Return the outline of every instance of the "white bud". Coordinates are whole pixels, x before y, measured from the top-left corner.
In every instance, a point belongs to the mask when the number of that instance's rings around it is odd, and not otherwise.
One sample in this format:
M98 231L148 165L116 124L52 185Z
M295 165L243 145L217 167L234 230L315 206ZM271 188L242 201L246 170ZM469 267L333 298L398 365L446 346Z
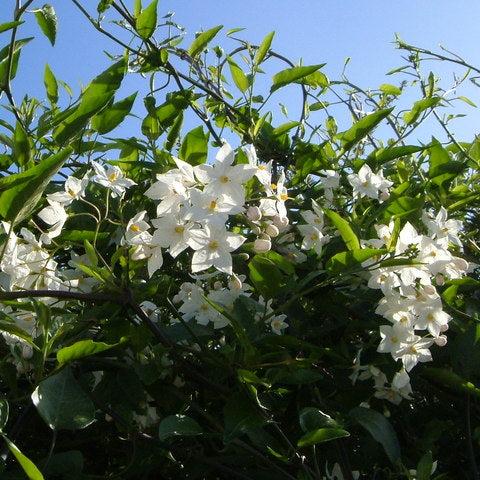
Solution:
M445 282L445 280L444 276L440 273L438 273L435 277L436 284L439 286L443 286Z
M219 338L219 343L221 346L225 346L226 344L226 338L224 335Z
M182 302L182 297L178 294L176 294L172 299L173 303L177 304Z
M261 233L259 236L259 238L270 241L271 243L271 238L268 234L264 233Z
M242 252L238 254L238 258L243 259L241 260L248 261L250 257L250 255L249 254L245 252Z
M256 253L262 253L270 251L271 247L271 243L268 239L259 238L255 240L253 248Z
M441 347L445 346L447 343L447 337L444 335L440 335L440 336L435 338L434 340L435 344Z
M261 209L257 206L250 206L247 210L246 215L249 220L255 222L260 221L262 217Z
M105 421L110 422L114 421L113 420L113 419L109 414L105 414Z
M237 275L233 274L230 278L228 284L230 290L241 290L243 285L240 279L239 279Z
M388 200L390 196L389 192L387 191L382 191L379 196L379 200L382 202Z
M213 285L214 290L219 290L223 288L223 285L221 281L215 281Z
M252 228L252 234L253 232L256 236L257 235L261 234L261 228L257 226L256 226Z
M277 237L279 234L279 228L272 224L270 224L266 227L265 232L267 234L273 238Z
M442 333L447 331L449 329L449 325L447 324L442 325L440 326L440 330Z
M273 220L273 224L279 228L280 229L284 228L289 225L289 220L287 217L283 217L279 215L275 215L272 219Z
M22 358L26 359L27 360L32 358L33 354L33 350L31 346L29 345L23 345L22 348Z

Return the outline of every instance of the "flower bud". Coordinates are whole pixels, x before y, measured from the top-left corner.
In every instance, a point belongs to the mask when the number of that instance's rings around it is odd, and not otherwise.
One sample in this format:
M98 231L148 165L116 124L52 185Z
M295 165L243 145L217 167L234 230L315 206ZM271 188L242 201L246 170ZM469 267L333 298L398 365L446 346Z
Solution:
M109 414L105 414L105 421L108 422L112 422L113 420L113 419Z
M288 217L283 217L279 215L275 215L272 219L274 225L280 229L284 228L289 225L289 221Z
M256 226L252 228L252 233L256 234L254 235L259 235L261 234L261 230L260 227Z
M255 222L260 221L262 217L261 209L257 206L250 206L247 210L246 215L249 220Z
M182 302L182 296L178 294L176 294L172 299L173 303L177 304Z
M445 346L447 343L447 337L444 335L440 335L440 336L434 339L435 344L441 347Z
M382 202L388 200L390 196L390 193L387 191L381 191L379 197L379 201Z
M270 224L266 227L265 232L267 234L273 238L278 236L279 235L279 231L278 227L272 224Z
M256 253L262 253L270 251L271 247L271 241L263 238L259 238L255 240L253 248Z
M223 285L221 281L215 281L213 285L214 290L219 290L223 288Z
M233 274L230 278L228 284L230 290L241 290L243 286L242 282L241 281L237 275Z
M440 330L442 333L447 331L449 329L449 325L447 324L442 325L440 326Z
M242 252L238 254L238 258L242 260L247 261L249 260L250 256L249 254L245 252Z
M23 345L22 348L22 358L26 359L27 360L32 358L33 354L33 350L31 346L29 345Z
M435 279L436 285L441 286L443 286L445 282L445 280L444 276L440 273L438 273L435 277Z

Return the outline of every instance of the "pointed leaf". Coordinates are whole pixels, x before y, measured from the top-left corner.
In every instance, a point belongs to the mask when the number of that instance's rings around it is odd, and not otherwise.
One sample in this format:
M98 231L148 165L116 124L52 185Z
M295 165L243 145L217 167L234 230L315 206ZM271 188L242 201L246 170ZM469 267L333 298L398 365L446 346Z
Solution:
M275 31L273 31L268 34L267 34L258 48L254 58L254 64L258 66L259 65L260 65L265 58L268 53L270 49L273 38L275 34Z
M420 117L421 113L430 108L432 108L439 104L442 99L439 97L428 97L430 98L425 98L414 103L412 109L404 114L403 118L406 124L406 125L410 125L416 122L419 117Z
M273 92L285 86L301 79L315 72L321 68L324 64L318 64L319 65L293 67L283 70L274 75L272 81L272 85L270 91Z
M32 394L32 400L40 415L52 430L62 429L73 430L85 428L95 420L95 407L91 400L83 390L74 377L69 367L66 367L58 373L45 379L41 382Z
M19 222L28 217L35 208L51 178L61 167L74 150L68 147L42 161L37 165L21 173L11 175L0 179L0 210L0 214L5 220Z
M130 112L134 104L137 92L117 102L106 108L92 118L92 128L101 134L108 133L122 123L125 118Z
M339 214L331 210L325 210L325 215L328 217L339 232L346 245L349 250L360 250L361 248L360 243L358 238L355 234L347 220L343 219Z
M136 19L135 26L136 24L136 29L139 34L141 38L146 39L150 38L154 32L157 24L157 8L158 0L153 0L140 14Z
M24 21L19 21L21 20L17 21L8 22L0 24L0 33L16 27L24 23Z
M160 422L159 429L159 438L163 441L169 438L179 436L194 436L201 435L203 431L199 424L193 419L187 416L179 414L166 417Z
M52 104L56 104L58 100L58 84L56 79L53 73L48 64L46 64L44 74L44 83L48 99Z
M33 462L20 451L17 446L4 435L2 435L9 449L12 453L17 461L20 465L27 476L31 480L44 480L44 477L40 471Z
M78 341L72 345L63 348L58 351L56 356L59 364L64 364L89 356L111 349L123 343L126 339L124 337L120 342L113 344L109 344L102 342L96 342L90 339Z
M35 17L39 26L52 45L53 46L55 44L57 28L57 17L54 8L50 5L46 4L40 9L35 11Z
M179 157L191 165L198 165L206 162L208 150L208 136L204 133L203 128L200 126L188 132L183 141L179 153Z
M297 445L299 447L311 446L312 445L350 436L349 432L339 428L322 428L320 429L314 430L307 433L298 440Z
M229 58L228 61L230 69L231 74L235 84L239 90L243 93L249 88L250 84L249 79L238 65L234 61Z
M194 57L201 53L208 44L218 33L223 27L223 25L220 25L199 34L195 39L190 46L188 50L189 56Z

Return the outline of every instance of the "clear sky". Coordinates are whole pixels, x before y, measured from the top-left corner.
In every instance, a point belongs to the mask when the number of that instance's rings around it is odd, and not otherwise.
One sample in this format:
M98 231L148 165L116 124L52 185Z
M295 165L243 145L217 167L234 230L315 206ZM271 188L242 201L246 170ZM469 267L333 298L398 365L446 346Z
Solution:
M480 65L480 2L469 0L313 0L159 0L159 14L175 11L174 20L186 27L188 33L186 45L190 43L195 31L221 24L227 29L237 27L247 28L239 35L256 44L270 31L276 31L273 48L295 61L302 57L305 64L328 63L324 70L330 78L335 78L342 70L345 57L352 57L347 71L350 79L362 87L375 87L385 82L396 83L394 78L385 76L386 72L402 63L401 54L392 44L396 31L406 42L434 50L441 44L458 53L474 65ZM119 53L119 50L92 28L69 0L50 0L59 18L57 45L53 48L39 31L32 14L20 28L19 38L35 35L36 39L24 48L20 71L13 85L17 100L26 92L44 99L43 80L43 67L48 62L57 76L71 85L77 93L80 85L84 85L110 63L101 50ZM470 116L457 122L456 130L461 140L471 139L478 130L480 115L473 109L465 105L459 108ZM15 0L1 0L0 21L8 21ZM434 69L450 82L454 68L433 64ZM480 106L480 89L469 88L465 93ZM81 3L94 13L97 1L85 0ZM1 47L8 43L9 35L7 32L0 34ZM125 86L127 94L137 89L132 81ZM43 4L43 0L32 5L38 8ZM143 108L138 100L137 107Z

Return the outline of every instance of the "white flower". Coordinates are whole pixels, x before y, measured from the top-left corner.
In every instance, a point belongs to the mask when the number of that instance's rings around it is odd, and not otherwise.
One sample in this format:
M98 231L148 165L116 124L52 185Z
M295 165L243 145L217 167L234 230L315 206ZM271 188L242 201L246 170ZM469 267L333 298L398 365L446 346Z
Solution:
M58 203L51 201L50 205L41 210L38 214L39 218L43 221L48 225L52 226L47 233L41 236L41 241L46 244L50 244L51 239L58 237L61 233L63 227L68 217L63 204Z
M232 263L231 252L239 248L244 242L247 239L241 235L228 232L224 226L206 223L203 229L191 229L188 244L195 252L192 258L192 271L193 273L205 270L212 266L218 270L228 274L232 274Z
M254 174L262 185L267 188L271 184L272 168L273 160L270 160L267 164L263 163L258 163L257 155L255 149L253 145L247 145L243 149L248 159L250 165L255 169Z
M149 187L145 193L146 196L154 200L161 200L161 203L157 207L157 215L159 216L170 213L176 213L186 202L188 197L186 188L183 182L184 178L180 171L171 170L165 174L157 175L157 181Z
M265 217L273 217L277 216L283 217L287 217L287 211L285 205L285 201L289 199L287 189L285 186L285 174L282 172L277 183L275 184L271 184L265 188L267 195L272 198L260 199L260 209Z
M193 222L187 221L183 215L178 214L176 215L170 215L152 220L152 223L156 229L153 235L153 243L160 245L165 248L169 248L170 255L174 258L178 256L183 251L188 247L188 242L190 229L194 226Z
M49 203L54 202L62 204L66 206L72 203L73 200L77 200L83 197L89 180L87 174L81 179L71 176L66 179L63 192L56 192L52 194L47 195L47 199Z
M208 222L213 222L223 224L228 220L228 216L243 212L243 203L237 203L233 197L226 195L213 192L203 192L197 189L192 189L190 192L191 207L187 208L187 216L191 217L191 219L201 223Z
M346 177L353 188L353 196L361 198L365 196L374 199L379 199L381 194L388 194L388 190L394 183L385 179L382 172L380 171L376 174L374 174L366 162L360 169L357 174L350 174Z
M330 170L320 170L319 173L320 175L319 180L325 189L335 189L339 187L340 177L339 173L334 170Z
M419 362L425 362L432 361L432 357L429 348L433 343L433 339L424 338L414 335L409 343L403 346L396 354L396 358L401 358L403 364L406 371L408 372Z
M269 319L272 332L278 335L281 335L282 331L288 327L288 323L285 321L287 317L286 315L282 314L273 317Z
M423 330L427 329L435 337L439 337L442 331L443 326L448 325L449 321L451 320L451 316L442 310L441 308L430 307L424 309L420 311L417 319L415 323L415 328Z
M300 212L303 218L309 225L313 225L316 229L321 230L324 225L324 216L323 212L317 202L313 200L312 201L313 212L309 210Z
M96 173L91 179L93 181L108 188L112 191L112 196L116 197L120 197L124 194L126 189L137 184L133 181L124 177L122 170L117 166L108 166L106 168L93 160L91 163Z
M450 242L462 248L462 243L459 238L458 235L463 226L461 221L453 219L448 219L448 214L446 209L442 206L435 218L432 213L424 211L422 215L422 220L427 227L430 235L438 239L446 238Z
M125 241L130 245L136 245L147 244L151 242L152 236L148 231L150 226L144 219L146 214L146 210L140 212L136 215L128 222L125 233Z
M391 353L394 355L405 345L409 343L413 337L411 330L404 328L402 324L397 323L392 326L386 325L380 326L380 331L381 341L377 349L378 352L385 353Z
M195 167L195 175L200 182L206 185L204 192L212 194L226 196L232 203L243 205L245 201L245 193L242 185L255 174L255 169L246 164L232 165L234 158L234 152L228 143L225 143L217 154L216 159L213 165L206 164Z
M321 255L323 245L327 243L331 238L323 235L319 229L309 224L307 225L297 225L298 229L303 236L302 249L309 250L313 248L318 255Z

